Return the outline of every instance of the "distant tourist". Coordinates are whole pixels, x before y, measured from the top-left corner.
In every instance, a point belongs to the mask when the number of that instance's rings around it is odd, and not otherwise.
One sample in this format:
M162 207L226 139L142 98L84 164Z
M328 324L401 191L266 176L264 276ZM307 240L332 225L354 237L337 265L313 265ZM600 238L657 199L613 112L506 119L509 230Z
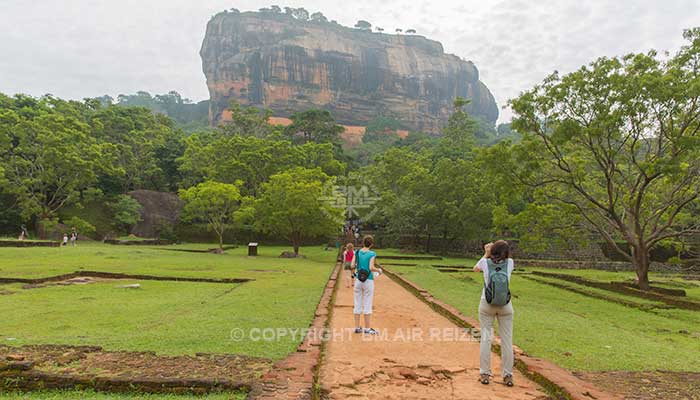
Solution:
M68 244L68 234L66 233L64 233L63 238L62 246L67 246Z
M23 223L21 226L21 232L18 238L18 240L22 241L26 239L28 236L27 230L25 225Z
M482 384L488 384L491 376L491 344L494 319L498 320L502 363L502 375L506 386L513 386L513 365L514 361L512 336L513 332L513 309L509 287L510 278L514 267L514 262L510 257L509 245L506 241L500 240L485 245L485 254L474 267L474 272L483 272L484 284L479 307L479 317L481 329L480 354L480 380Z
M72 230L70 238L70 241L72 246L76 246L77 244L77 238L78 236L77 231L75 227L73 227Z
M348 243L345 248L345 250L343 253L343 261L344 269L346 277L346 287L349 288L352 284L353 276L352 272L355 259L355 251L353 243Z
M370 249L374 244L374 238L368 235L364 237L363 241L364 247L357 251L355 255L356 279L354 283L354 309L355 333L377 334L377 331L370 327L374 292L374 273L381 274L381 269L375 267L376 253ZM364 315L364 332L360 323L360 315Z

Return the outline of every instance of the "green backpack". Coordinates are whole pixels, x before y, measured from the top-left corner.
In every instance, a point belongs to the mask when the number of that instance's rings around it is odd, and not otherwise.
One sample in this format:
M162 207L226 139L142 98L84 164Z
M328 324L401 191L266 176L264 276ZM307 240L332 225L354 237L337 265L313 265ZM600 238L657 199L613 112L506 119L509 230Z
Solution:
M506 260L502 263L497 264L488 258L486 259L489 272L489 278L488 283L485 284L485 296L487 303L497 306L503 306L509 303L511 298L511 294L509 288L508 273L507 271L508 261Z

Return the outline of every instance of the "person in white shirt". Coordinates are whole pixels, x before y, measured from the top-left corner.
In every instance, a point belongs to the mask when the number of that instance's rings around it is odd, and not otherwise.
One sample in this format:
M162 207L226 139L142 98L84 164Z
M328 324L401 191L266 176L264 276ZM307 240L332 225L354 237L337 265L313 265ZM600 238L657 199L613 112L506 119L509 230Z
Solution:
M502 375L506 386L513 386L513 367L514 361L512 336L513 332L513 311L512 301L508 301L507 305L500 306L489 304L486 299L485 288L482 292L479 308L479 316L481 332L480 347L480 380L482 384L488 384L491 376L491 344L494 319L498 319L502 364ZM510 248L506 241L500 240L484 246L485 254L472 269L476 272L483 272L485 287L489 282L489 268L487 259L497 266L505 267L509 283L514 266L514 262L510 255Z

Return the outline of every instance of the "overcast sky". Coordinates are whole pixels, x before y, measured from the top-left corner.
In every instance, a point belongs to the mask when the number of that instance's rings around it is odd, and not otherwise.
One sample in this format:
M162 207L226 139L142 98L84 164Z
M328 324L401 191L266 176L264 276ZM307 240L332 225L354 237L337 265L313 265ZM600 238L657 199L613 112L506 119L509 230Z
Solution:
M482 79L494 94L500 108L510 98L539 82L552 71L568 72L600 56L610 56L651 49L676 50L682 43L682 29L700 24L700 0L504 0L498 1L396 0L315 0L274 3L268 1L178 0L0 0L0 92L11 94L20 92L38 96L47 93L61 97L78 99L108 94L113 96L145 90L153 94L176 90L184 96L196 101L209 98L198 53L209 17L217 12L232 7L245 11L275 4L306 8L309 12L320 11L344 25L352 26L360 18L391 31L396 27L417 29L418 33L442 42L447 51L474 62L480 71ZM501 110L500 122L511 119L508 111Z

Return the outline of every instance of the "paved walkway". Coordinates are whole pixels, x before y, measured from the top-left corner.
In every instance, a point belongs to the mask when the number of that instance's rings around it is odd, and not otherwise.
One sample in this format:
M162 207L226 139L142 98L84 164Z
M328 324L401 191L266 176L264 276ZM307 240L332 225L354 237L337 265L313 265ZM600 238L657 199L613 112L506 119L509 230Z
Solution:
M434 311L424 303L388 277L382 276L375 281L375 306L372 324L381 334L377 337L351 333L354 324L352 311L353 301L352 288L345 288L346 275L342 274L333 311L331 326L333 337L328 344L320 375L321 388L332 399L473 399L478 400L543 399L545 395L536 384L515 371L515 387L509 388L501 383L500 372L500 357L492 356L495 377L488 387L479 383L479 344L454 324Z

